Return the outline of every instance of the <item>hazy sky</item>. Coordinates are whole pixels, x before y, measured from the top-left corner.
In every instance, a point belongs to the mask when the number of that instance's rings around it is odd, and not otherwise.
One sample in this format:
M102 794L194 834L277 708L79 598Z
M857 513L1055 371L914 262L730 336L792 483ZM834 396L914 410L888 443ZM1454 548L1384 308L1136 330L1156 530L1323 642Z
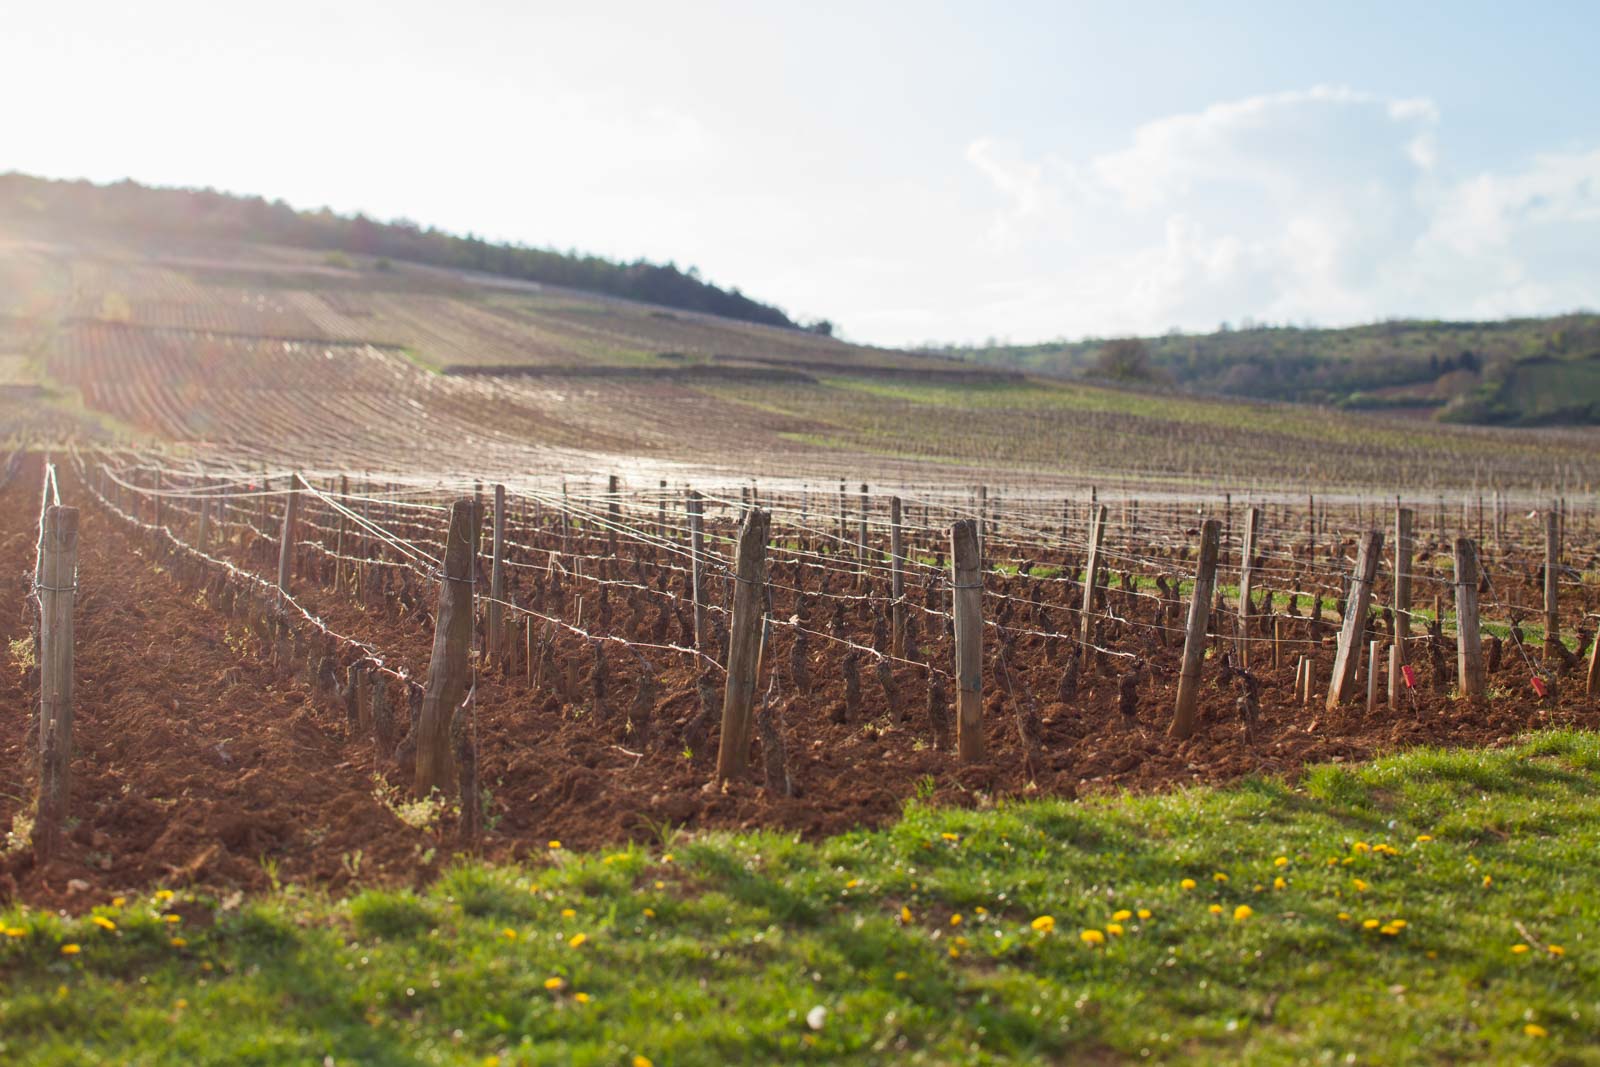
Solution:
M1487 317L1600 306L1600 3L1091 4L283 2L265 4L0 0L0 171L220 188L541 245L676 262L799 315L833 317L850 337L884 343L1073 337L1256 320L1336 324L1394 315Z

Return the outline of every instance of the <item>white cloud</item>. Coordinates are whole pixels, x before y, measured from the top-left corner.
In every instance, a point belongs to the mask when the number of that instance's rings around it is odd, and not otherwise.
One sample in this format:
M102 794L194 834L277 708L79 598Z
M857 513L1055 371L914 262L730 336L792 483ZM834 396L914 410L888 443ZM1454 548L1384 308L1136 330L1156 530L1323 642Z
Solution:
M1016 148L985 138L970 144L966 158L991 183L1005 205L993 213L991 232L1003 232L1024 256L984 313L1008 317L985 331L1035 337L1214 327L1221 320L1352 322L1397 315L1501 315L1571 310L1600 293L1600 258L1591 253L1600 235L1600 150L1540 156L1518 169L1478 175L1450 174L1438 108L1427 99L1390 99L1341 87L1320 87L1215 104L1198 112L1164 117L1136 128L1125 147L1084 160L1030 159Z

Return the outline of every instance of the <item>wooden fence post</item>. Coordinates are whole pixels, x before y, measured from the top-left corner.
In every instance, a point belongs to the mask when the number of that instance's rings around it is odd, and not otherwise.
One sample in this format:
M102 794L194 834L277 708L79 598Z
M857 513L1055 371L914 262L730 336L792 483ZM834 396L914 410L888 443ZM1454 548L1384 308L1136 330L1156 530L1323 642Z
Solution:
M503 604L505 593L504 550L506 511L506 493L504 484L495 484L493 488L492 555L490 583L490 599L487 606L488 654L498 665L503 658L507 643L504 628L504 611Z
M704 578L703 504L701 495L691 488L688 492L687 507L690 525L691 544L691 591L693 610L694 640L696 650L704 653L707 629Z
M446 545L435 632L423 702L417 726L416 762L413 788L416 795L424 797L436 788L448 795L454 784L455 770L451 742L451 723L458 707L463 703L471 682L470 658L474 624L473 600L476 548L476 510L473 498L463 497L453 502Z
M736 561L736 588L734 597L717 769L718 780L738 778L744 774L748 762L752 711L760 666L760 649L766 600L766 552L771 519L770 512L752 506L747 512L740 531Z
M1254 575L1254 559L1261 522L1261 510L1253 505L1247 511L1241 556L1239 586L1239 599L1236 623L1236 642L1237 656L1240 666L1247 668L1251 665L1249 623L1252 611L1252 599Z
M1102 537L1108 513L1107 506L1095 504L1092 509L1087 562L1083 585L1082 609L1080 615L1080 635L1081 655L1087 655L1093 632L1093 597L1097 582Z
M1207 519L1202 524L1200 553L1191 597L1175 712L1169 732L1174 738L1185 739L1192 735L1195 722L1195 713L1200 687L1200 677L1207 637L1207 627L1215 585L1221 527L1216 519Z
M1558 608L1560 561L1560 516L1556 505L1552 504L1545 514L1545 554L1544 587L1545 631L1543 647L1543 660L1547 671L1554 669L1552 663L1556 658L1555 650L1559 642L1559 613Z
M1485 699L1486 685L1479 622L1478 589L1480 574L1476 547L1471 540L1462 537L1455 540L1455 591L1458 656L1458 690L1461 697L1470 703L1479 704Z
M969 518L955 521L951 530L952 585L955 638L955 665L958 689L957 732L959 760L963 765L982 761L986 753L982 719L982 667L983 643L981 559L978 534L978 522Z
M1380 558L1383 538L1381 531L1371 530L1363 536L1341 626L1334 666L1329 685L1326 707L1330 712L1352 696L1359 663L1375 577Z
M300 476L297 472L290 475L289 490L287 495L281 534L277 581L281 604L282 598L290 596L290 581L293 569L294 543L298 505Z
M892 654L899 659L904 654L905 606L902 602L904 592L902 503L898 496L892 496L890 502L890 515L891 593L893 600L891 611L892 631L891 644Z
M1393 575L1393 611L1395 631L1395 642L1401 665L1409 662L1407 646L1411 628L1411 593L1413 558L1413 535L1414 513L1410 508L1396 507L1395 540ZM1394 681L1391 676L1390 691L1394 693ZM1391 694L1391 706L1395 702Z
M39 861L46 861L55 854L67 812L70 794L69 772L72 749L74 678L74 610L77 574L79 512L76 508L52 505L45 510L37 581L40 604L40 653L39 784L34 841Z
M858 546L857 573L864 579L867 572L868 542L868 521L869 501L868 484L862 483L860 487L860 504L858 538Z

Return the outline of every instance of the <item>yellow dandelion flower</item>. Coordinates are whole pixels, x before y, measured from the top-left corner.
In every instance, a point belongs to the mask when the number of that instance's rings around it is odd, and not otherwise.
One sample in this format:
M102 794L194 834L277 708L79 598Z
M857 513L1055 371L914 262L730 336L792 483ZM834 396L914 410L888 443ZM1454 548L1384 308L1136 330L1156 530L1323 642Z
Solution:
M182 937L174 937L169 940L169 944L173 947L180 948L187 946L188 943L186 939Z
M555 991L559 990L565 986L565 980L556 976L552 976L544 981L544 988L550 991Z
M908 972L901 970L903 971L897 971L894 975L894 981L901 982L908 980L909 976Z
M1403 919L1395 918L1390 920L1389 924L1397 929L1403 929L1408 926L1408 922Z
M1080 932L1080 940L1084 943L1092 946L1104 944L1106 939L1104 933L1096 929L1086 929Z
M173 891L165 889L156 891L154 895L155 899L162 902L171 901L174 897Z
M1140 908L1137 912L1137 917L1141 920L1149 920L1152 916L1152 911L1147 908Z
M186 998L178 998L174 1003L174 1007L179 1010L182 1010L188 1007L188 1002Z
M632 1061L631 1067L654 1067L653 1062L647 1057L643 1055L635 1055Z
M1524 1026L1524 1032L1526 1036L1533 1038L1543 1038L1548 1036L1548 1031L1543 1027L1537 1024L1529 1023Z
M575 949L581 947L587 940L587 935L583 933L576 933L568 941L569 946Z
M1224 872L1215 872L1212 879L1217 883L1225 883L1229 881L1229 876Z
M845 889L850 889L858 887L861 883L859 878L852 878L845 883Z
M907 925L911 924L914 920L914 916L908 906L902 905L900 912L900 920L902 924Z
M69 956L81 953L81 947L77 944L73 943L69 943L61 946L60 950L61 954Z
M1055 921L1053 917L1049 915L1041 915L1032 920L1031 925L1034 930L1039 932L1046 933L1050 932L1054 929Z
M1112 915L1112 920L1116 922L1123 922L1131 918L1133 914L1129 909L1120 909Z
M1280 868L1287 866L1289 862L1288 858L1285 856L1277 856L1273 862L1275 867Z
M646 917L653 918L657 915L654 909L648 907L643 909L642 914Z
M1211 915L1221 915L1224 909L1221 904L1212 903L1208 909Z
M960 840L960 835L955 833L945 832L940 835L946 841L955 842Z
M558 840L552 840L548 842L548 848L551 850L560 850L562 847L562 843Z
M988 915L988 910L982 906L974 907L974 913L981 917Z
M1184 891L1191 891L1195 889L1197 884L1194 879L1188 878L1183 878L1180 883L1180 889Z
M91 920L94 924L108 931L113 931L117 928L116 923L108 918L101 916L93 916Z
M1274 878L1273 887L1276 890L1281 890L1285 889L1287 885L1286 881L1283 877L1279 876Z
M590 995L585 992L579 992L574 994L574 1000L580 1003L586 1004L590 1002L591 998Z
M534 884L529 886L529 890L530 894L537 894L540 890L540 885Z
M1244 921L1252 917L1254 913L1252 908L1248 905L1242 904L1235 908L1233 915L1234 921Z
M20 938L26 936L26 930L22 928L8 927L3 930L5 938Z
M1431 841L1434 839L1432 835L1428 834L1421 834L1416 837L1416 841L1419 843L1426 843Z
M1482 886L1486 888L1490 887L1492 883L1492 876L1486 874L1483 877L1482 882Z
M181 923L182 917L176 914L167 914L162 917L164 922L171 924Z
M674 855L671 853L667 853L662 856L662 863L670 863L674 862Z
M660 890L665 888L665 884L664 881L657 880L652 884L656 890Z
M1520 955L1526 953L1530 950L1528 945L1519 943L1520 944L1512 945L1510 951L1514 954Z
M121 907L125 905L125 898L121 896L117 896L112 899L111 904L114 907Z
M1361 879L1357 878L1352 880L1352 887L1358 892L1365 892L1369 887L1368 883Z
M957 936L953 938L953 942L959 947L965 948L969 946L970 942L965 936Z
M573 918L577 915L575 909L569 908L565 908L560 913L563 918Z
M953 946L948 949L948 955L952 958L959 958L960 954L960 948Z
M502 936L509 940L516 940L518 937L518 932L512 928L504 928L502 931Z
M1562 946L1555 944L1551 944L1546 946L1548 954L1557 957L1561 957L1565 955L1565 950Z
M1119 923L1111 922L1106 924L1105 931L1108 935L1115 936L1122 936L1124 933L1124 927Z
M1365 930L1377 929L1381 924L1378 919L1368 918L1370 919L1363 920L1362 925Z
M963 917L958 913L952 914L949 921L951 926L958 926L962 923Z
M1351 916L1346 912L1339 912L1337 916L1338 921L1345 922L1350 921Z
M1371 846L1365 842L1361 841L1357 841L1352 846L1351 851L1358 854L1365 854L1371 852Z

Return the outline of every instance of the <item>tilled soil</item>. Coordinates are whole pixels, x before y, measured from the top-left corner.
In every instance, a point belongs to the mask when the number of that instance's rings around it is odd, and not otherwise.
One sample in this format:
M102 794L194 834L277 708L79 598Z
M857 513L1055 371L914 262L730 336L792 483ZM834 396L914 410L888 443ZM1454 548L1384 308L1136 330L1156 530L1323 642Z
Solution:
M813 837L892 821L913 795L967 807L1010 796L1074 796L1117 788L1152 790L1259 774L1295 775L1308 761L1355 760L1411 744L1493 745L1535 726L1597 722L1580 680L1567 679L1558 706L1538 705L1513 664L1491 681L1513 694L1474 710L1422 690L1409 710L1329 713L1289 701L1293 667L1264 671L1260 721L1248 733L1208 662L1199 728L1186 742L1167 738L1180 650L1173 646L1142 649L1154 673L1139 689L1135 716L1121 714L1115 659L1101 671L1088 664L1071 706L1053 700L1060 673L1037 637L1024 636L1009 654L1019 681L1015 698L986 664L988 762L965 767L932 745L923 680L912 667L895 671L905 719L891 726L887 699L869 667L862 665L862 710L847 723L831 721L845 698L835 649L813 649L810 688L781 700L793 797L762 787L760 741L749 780L711 789L709 762L684 753L683 726L699 705L693 669L662 663L650 735L643 743L624 729L631 669L626 650L611 656L612 698L571 702L486 668L478 682L474 724L486 827L472 850L498 860L543 854L553 838L578 849L655 836L664 828L774 828ZM425 814L402 806L405 769L377 760L370 739L356 739L337 697L318 692L296 671L278 671L247 628L159 568L148 540L97 507L69 479L66 493L82 504L76 729L68 840L61 857L40 869L25 844L0 857L0 896L79 910L118 892L159 885L255 890L279 881L323 884L426 882L461 846L453 813ZM12 658L0 674L0 819L7 825L31 806L37 681ZM421 678L432 639L427 618L369 609L307 580L296 597L340 633L355 634ZM26 645L34 612L25 599L37 512L37 461L0 496L0 564L8 593L0 637ZM582 694L592 693L592 656L579 646L560 651L563 671L570 660ZM1037 708L1032 749L1019 743L1017 706L1032 696ZM778 642L774 662L788 663L788 644Z

